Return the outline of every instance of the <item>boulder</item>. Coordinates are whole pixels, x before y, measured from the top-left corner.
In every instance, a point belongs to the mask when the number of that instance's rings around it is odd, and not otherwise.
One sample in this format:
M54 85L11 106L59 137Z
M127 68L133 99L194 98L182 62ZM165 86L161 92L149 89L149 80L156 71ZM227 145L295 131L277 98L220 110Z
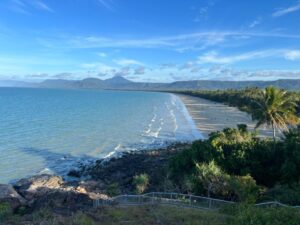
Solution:
M44 195L48 193L54 192L58 190L63 188L64 182L62 178L63 177L58 176L45 174L46 175L38 175L28 178L22 179L15 184L14 186L17 191L25 198L28 200L32 200L34 198L38 196Z
M91 208L93 204L92 199L86 194L74 192L74 191L57 190L55 191L46 193L45 195L41 195L35 198L33 202L31 204L32 209L37 209L45 207L49 207L52 209L67 209L67 211L73 211L86 209Z
M0 203L7 203L12 207L10 208L15 209L21 206L26 204L26 200L17 193L15 189L14 189L12 185L6 184L0 184Z

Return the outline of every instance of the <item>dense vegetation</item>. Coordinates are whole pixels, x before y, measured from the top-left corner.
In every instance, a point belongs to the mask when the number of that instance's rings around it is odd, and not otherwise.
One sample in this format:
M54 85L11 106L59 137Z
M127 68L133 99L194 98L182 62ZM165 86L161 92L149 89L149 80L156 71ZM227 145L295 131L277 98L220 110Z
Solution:
M184 91L179 91L179 93L187 94L190 95L203 98L214 101L227 104L231 106L233 106L237 107L241 110L246 112L251 113L253 108L255 107L255 102L259 100L261 97L261 93L262 95L261 89L257 88L245 88L247 89L236 90L238 89L220 90L211 91L207 90ZM288 95L292 96L298 104L297 111L299 116L300 112L300 92L288 92Z
M211 133L209 140L200 140L195 142L190 149L177 154L170 162L170 167L172 180L179 186L182 191L194 193L200 195L205 195L232 200L239 201L255 202L259 200L275 199L290 204L300 204L300 175L299 171L300 167L300 128L293 129L285 133L284 139L275 141L275 147L272 139L261 139L257 138L255 133L247 131L244 125L240 125L237 129L228 128L220 132Z

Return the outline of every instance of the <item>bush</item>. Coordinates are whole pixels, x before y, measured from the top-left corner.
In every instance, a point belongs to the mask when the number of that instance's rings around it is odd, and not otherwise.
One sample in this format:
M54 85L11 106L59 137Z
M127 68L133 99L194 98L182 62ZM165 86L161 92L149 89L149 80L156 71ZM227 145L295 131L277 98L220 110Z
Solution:
M300 217L300 209L284 208L260 208L252 206L246 205L237 205L223 211L227 212L230 215L228 223L230 225L299 225Z
M9 204L7 203L0 203L0 222L12 216L13 214L13 210Z
M267 201L271 200L275 200L285 204L292 205L300 205L300 182L292 184L286 185L288 184L282 185L277 185L269 190L265 193L262 200L266 200Z
M226 196L228 193L228 185L229 175L225 174L216 164L213 160L209 164L205 163L197 163L196 166L197 171L194 178L194 191L198 194L204 194L199 191L205 190L207 194L207 197L211 197L211 195L216 196Z
M300 127L296 128L298 129L292 129L288 132L285 133L284 150L284 163L282 167L282 177L284 181L288 183L292 183L296 181L300 181L300 172L299 174L300 166Z
M145 193L144 192L149 184L149 176L146 174L139 174L141 175L137 175L133 177L133 184L134 184L136 188L136 192L139 194Z
M82 213L80 213L76 214L73 218L73 220L74 224L79 225L93 225L95 224L93 220L87 215Z
M232 176L230 179L230 189L236 197L236 199L232 199L242 202L251 203L255 203L259 195L259 188L256 184L255 180L249 175L245 176Z
M112 197L115 196L119 195L121 193L120 188L118 183L113 183L109 185L108 185L106 189L106 194Z
M208 163L212 160L217 157L215 152L214 150L207 141L195 141L191 147L190 149L177 153L170 161L169 166L171 179L176 182L180 186L184 184L184 181L186 178L187 175L188 177L191 175L195 172L195 163L198 162L204 162Z

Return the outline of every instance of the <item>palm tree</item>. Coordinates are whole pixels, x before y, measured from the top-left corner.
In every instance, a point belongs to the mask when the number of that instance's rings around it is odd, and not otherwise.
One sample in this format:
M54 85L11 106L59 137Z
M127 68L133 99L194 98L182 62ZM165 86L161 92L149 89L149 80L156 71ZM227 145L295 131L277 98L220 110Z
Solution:
M252 119L257 121L256 128L260 127L261 125L266 124L270 127L271 126L273 130L273 138L275 144L276 138L276 130L283 131L288 130L288 125L294 125L298 124L299 120L296 114L297 103L290 94L283 90L270 86L260 92L261 97L255 102L254 107L252 111Z

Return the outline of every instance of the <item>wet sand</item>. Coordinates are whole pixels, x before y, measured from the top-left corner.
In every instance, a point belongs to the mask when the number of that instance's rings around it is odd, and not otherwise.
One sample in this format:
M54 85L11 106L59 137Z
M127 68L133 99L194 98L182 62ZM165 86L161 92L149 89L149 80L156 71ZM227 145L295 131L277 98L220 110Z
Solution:
M185 95L178 95L181 99L195 123L198 128L202 134L204 138L208 138L209 134L214 131L220 131L228 127L235 128L237 124L247 124L249 130L254 130L255 124L252 120L250 115L245 112L240 111L238 108L229 106L204 99L196 97ZM266 136L272 136L272 131L267 128L259 128L258 130L259 136L265 137Z

